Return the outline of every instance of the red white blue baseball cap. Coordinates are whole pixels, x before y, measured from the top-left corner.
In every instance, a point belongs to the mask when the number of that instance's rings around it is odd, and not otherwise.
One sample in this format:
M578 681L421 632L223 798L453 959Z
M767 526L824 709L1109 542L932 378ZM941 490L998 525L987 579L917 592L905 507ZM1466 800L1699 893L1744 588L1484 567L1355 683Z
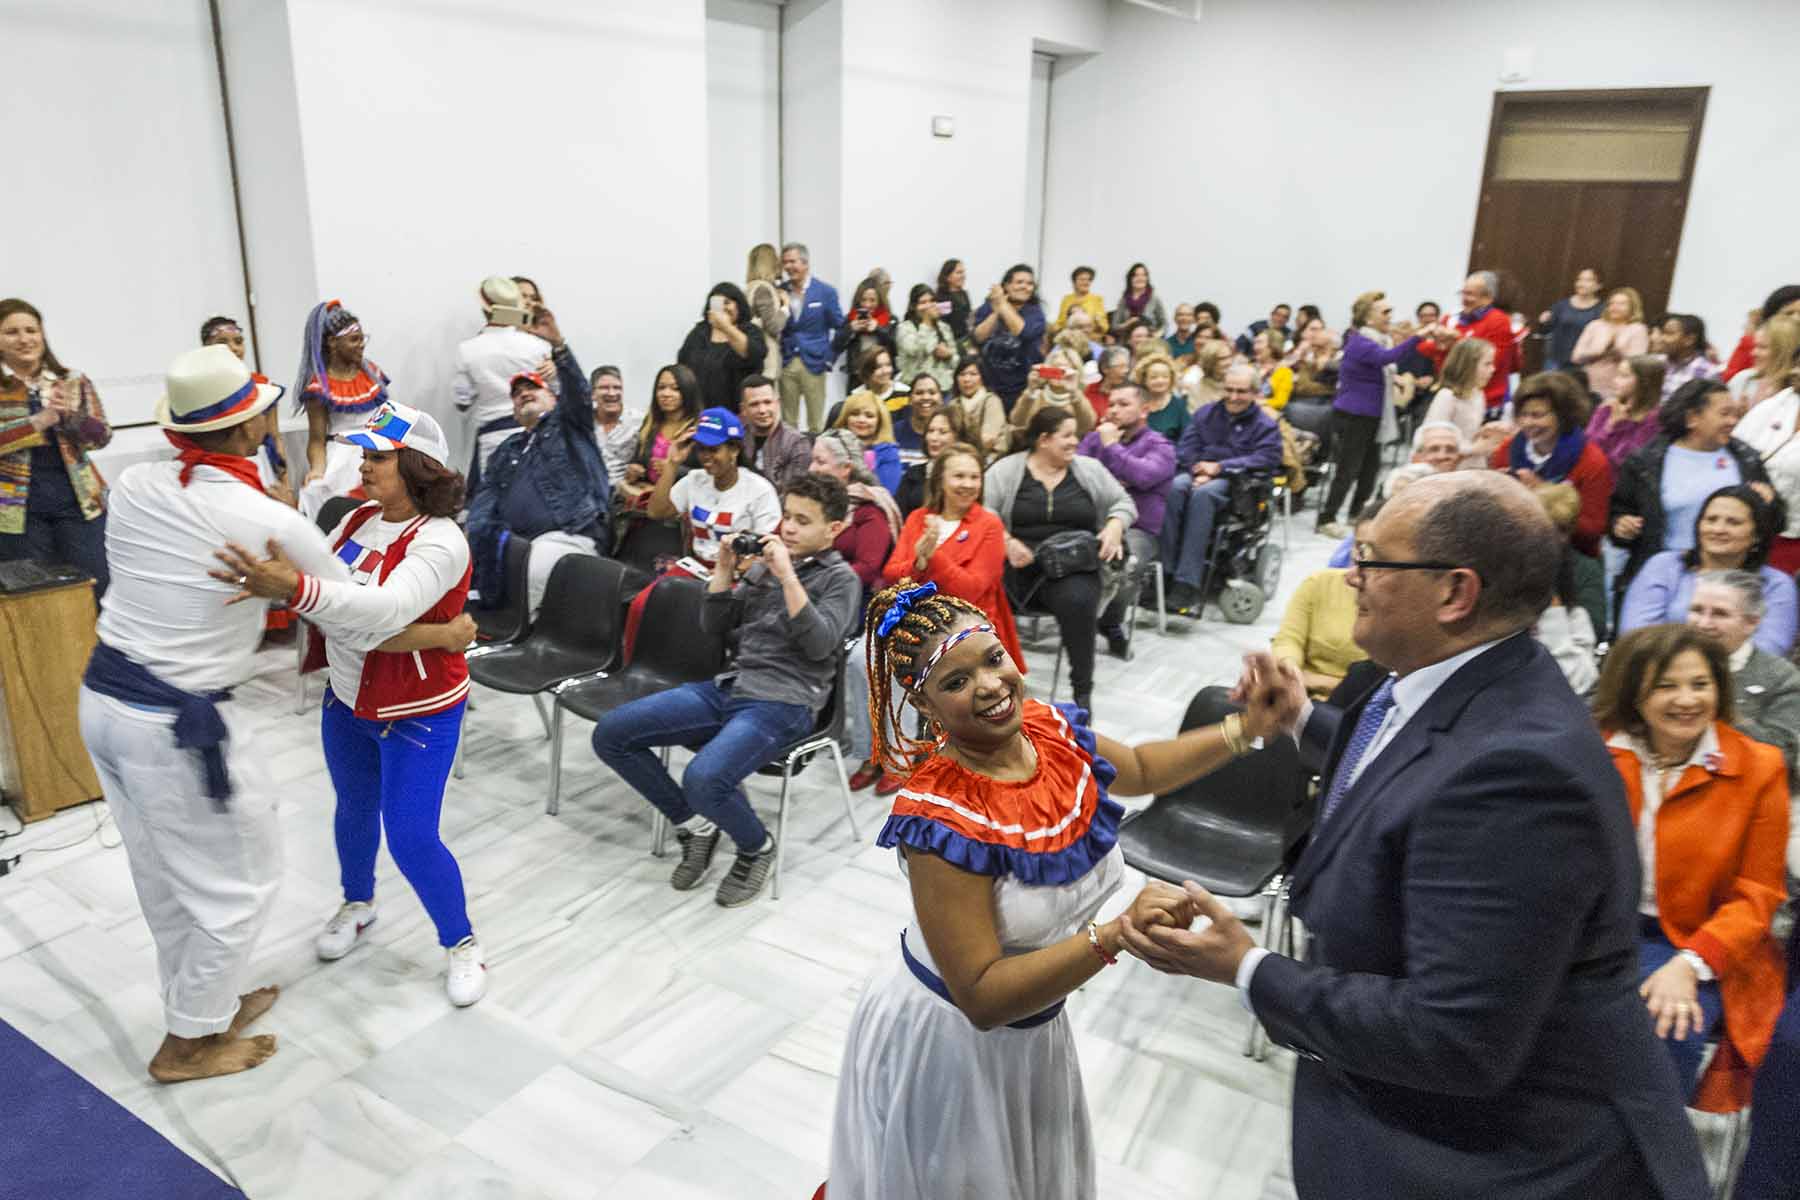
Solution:
M336 437L338 441L368 450L391 451L404 447L414 449L441 466L448 467L449 448L441 427L431 415L420 410L388 400L375 410L364 428Z
M739 418L728 409L721 407L705 409L699 416L693 438L696 443L706 446L717 446L728 441L741 441L744 436L744 430Z

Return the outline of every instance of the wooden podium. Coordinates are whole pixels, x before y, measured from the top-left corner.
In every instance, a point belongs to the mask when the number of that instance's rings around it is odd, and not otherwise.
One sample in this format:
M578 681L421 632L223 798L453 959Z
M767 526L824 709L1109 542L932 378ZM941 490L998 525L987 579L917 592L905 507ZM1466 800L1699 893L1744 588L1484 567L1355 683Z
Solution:
M78 691L88 658L96 642L93 581L83 581L16 593L0 593L0 788L23 822L36 821L58 810L100 798L103 793L79 732Z

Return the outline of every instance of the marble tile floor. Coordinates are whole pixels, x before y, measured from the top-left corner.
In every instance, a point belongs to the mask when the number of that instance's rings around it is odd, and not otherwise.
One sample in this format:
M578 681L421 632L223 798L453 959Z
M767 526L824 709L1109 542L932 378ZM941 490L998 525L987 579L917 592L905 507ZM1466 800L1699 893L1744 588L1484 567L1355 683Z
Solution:
M803 773L792 795L783 897L729 912L713 905L710 887L677 894L666 883L670 862L649 857L649 808L590 756L581 722L568 738L561 816L543 813L548 748L529 700L479 691L469 720L465 779L450 783L442 830L462 866L473 920L488 954L492 986L478 1007L454 1011L442 996L443 958L425 914L383 851L379 871L380 921L347 959L318 963L311 938L338 901L330 790L318 747L316 701L305 716L292 713L292 653L271 649L243 694L270 714L263 751L282 794L286 882L259 948L252 981L280 983L283 998L258 1029L280 1036L278 1055L248 1074L166 1088L150 1082L143 1065L162 1034L153 950L104 804L84 806L31 826L6 849L28 853L0 885L0 1015L255 1200L430 1197L798 1200L825 1176L831 1107L846 1028L862 982L908 918L909 900L891 854L870 845L884 807L869 791L856 796L863 837L853 840L828 768ZM1230 990L1165 978L1128 959L1070 999L1107 1200L1256 1200L1288 1197L1287 1110L1292 1061L1279 1050L1262 1064L1240 1056L1244 1016ZM1171 734L1195 689L1234 678L1239 653L1268 643L1290 590L1331 551L1298 514L1280 590L1253 626L1171 618L1165 637L1147 614L1132 663L1100 656L1094 698L1102 730L1128 740ZM1047 689L1055 647L1051 624L1028 653L1033 687ZM772 820L775 781L758 779L751 794ZM1142 880L1132 872L1115 901L1122 907Z

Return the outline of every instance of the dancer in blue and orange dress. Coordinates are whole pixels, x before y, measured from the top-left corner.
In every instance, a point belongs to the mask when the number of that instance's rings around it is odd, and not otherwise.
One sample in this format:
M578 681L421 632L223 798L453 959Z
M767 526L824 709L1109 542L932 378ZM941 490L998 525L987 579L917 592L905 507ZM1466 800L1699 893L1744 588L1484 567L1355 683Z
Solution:
M302 513L312 519L330 497L349 494L359 486L362 455L342 438L361 429L388 396L389 379L374 362L364 356L368 336L356 316L335 299L315 306L309 315L303 340L301 361L294 389L297 408L308 416L307 469L297 498Z
M1171 791L1248 751L1251 740L1277 727L1264 701L1218 724L1133 748L1094 734L1082 709L1027 699L1019 670L986 615L974 604L907 580L874 596L868 613L867 655L876 756L889 769L908 776L877 844L896 848L912 894L915 918L862 996L854 1015L839 1081L828 1184L829 1200L910 1200L973 1195L988 1200L1075 1200L1095 1195L1096 1161L1065 999L1119 955L1120 921L1095 918L1125 873L1115 834L1122 809L1109 795ZM1153 882L1130 905L1131 921L1188 925L1197 913L1184 891ZM934 740L888 742L904 701L926 715Z

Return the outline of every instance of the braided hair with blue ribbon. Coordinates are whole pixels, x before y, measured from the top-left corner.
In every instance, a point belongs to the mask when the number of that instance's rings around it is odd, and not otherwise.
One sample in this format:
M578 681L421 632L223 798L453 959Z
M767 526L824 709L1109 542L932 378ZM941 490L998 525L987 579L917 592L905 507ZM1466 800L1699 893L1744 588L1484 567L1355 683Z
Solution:
M919 689L935 658L934 650L948 648L947 638L971 617L979 625L987 625L987 613L968 600L940 592L934 583L917 584L909 577L871 597L867 612L866 654L873 739L872 757L888 771L902 775L910 773L920 758L931 751L934 742L905 735L903 716L904 696Z

